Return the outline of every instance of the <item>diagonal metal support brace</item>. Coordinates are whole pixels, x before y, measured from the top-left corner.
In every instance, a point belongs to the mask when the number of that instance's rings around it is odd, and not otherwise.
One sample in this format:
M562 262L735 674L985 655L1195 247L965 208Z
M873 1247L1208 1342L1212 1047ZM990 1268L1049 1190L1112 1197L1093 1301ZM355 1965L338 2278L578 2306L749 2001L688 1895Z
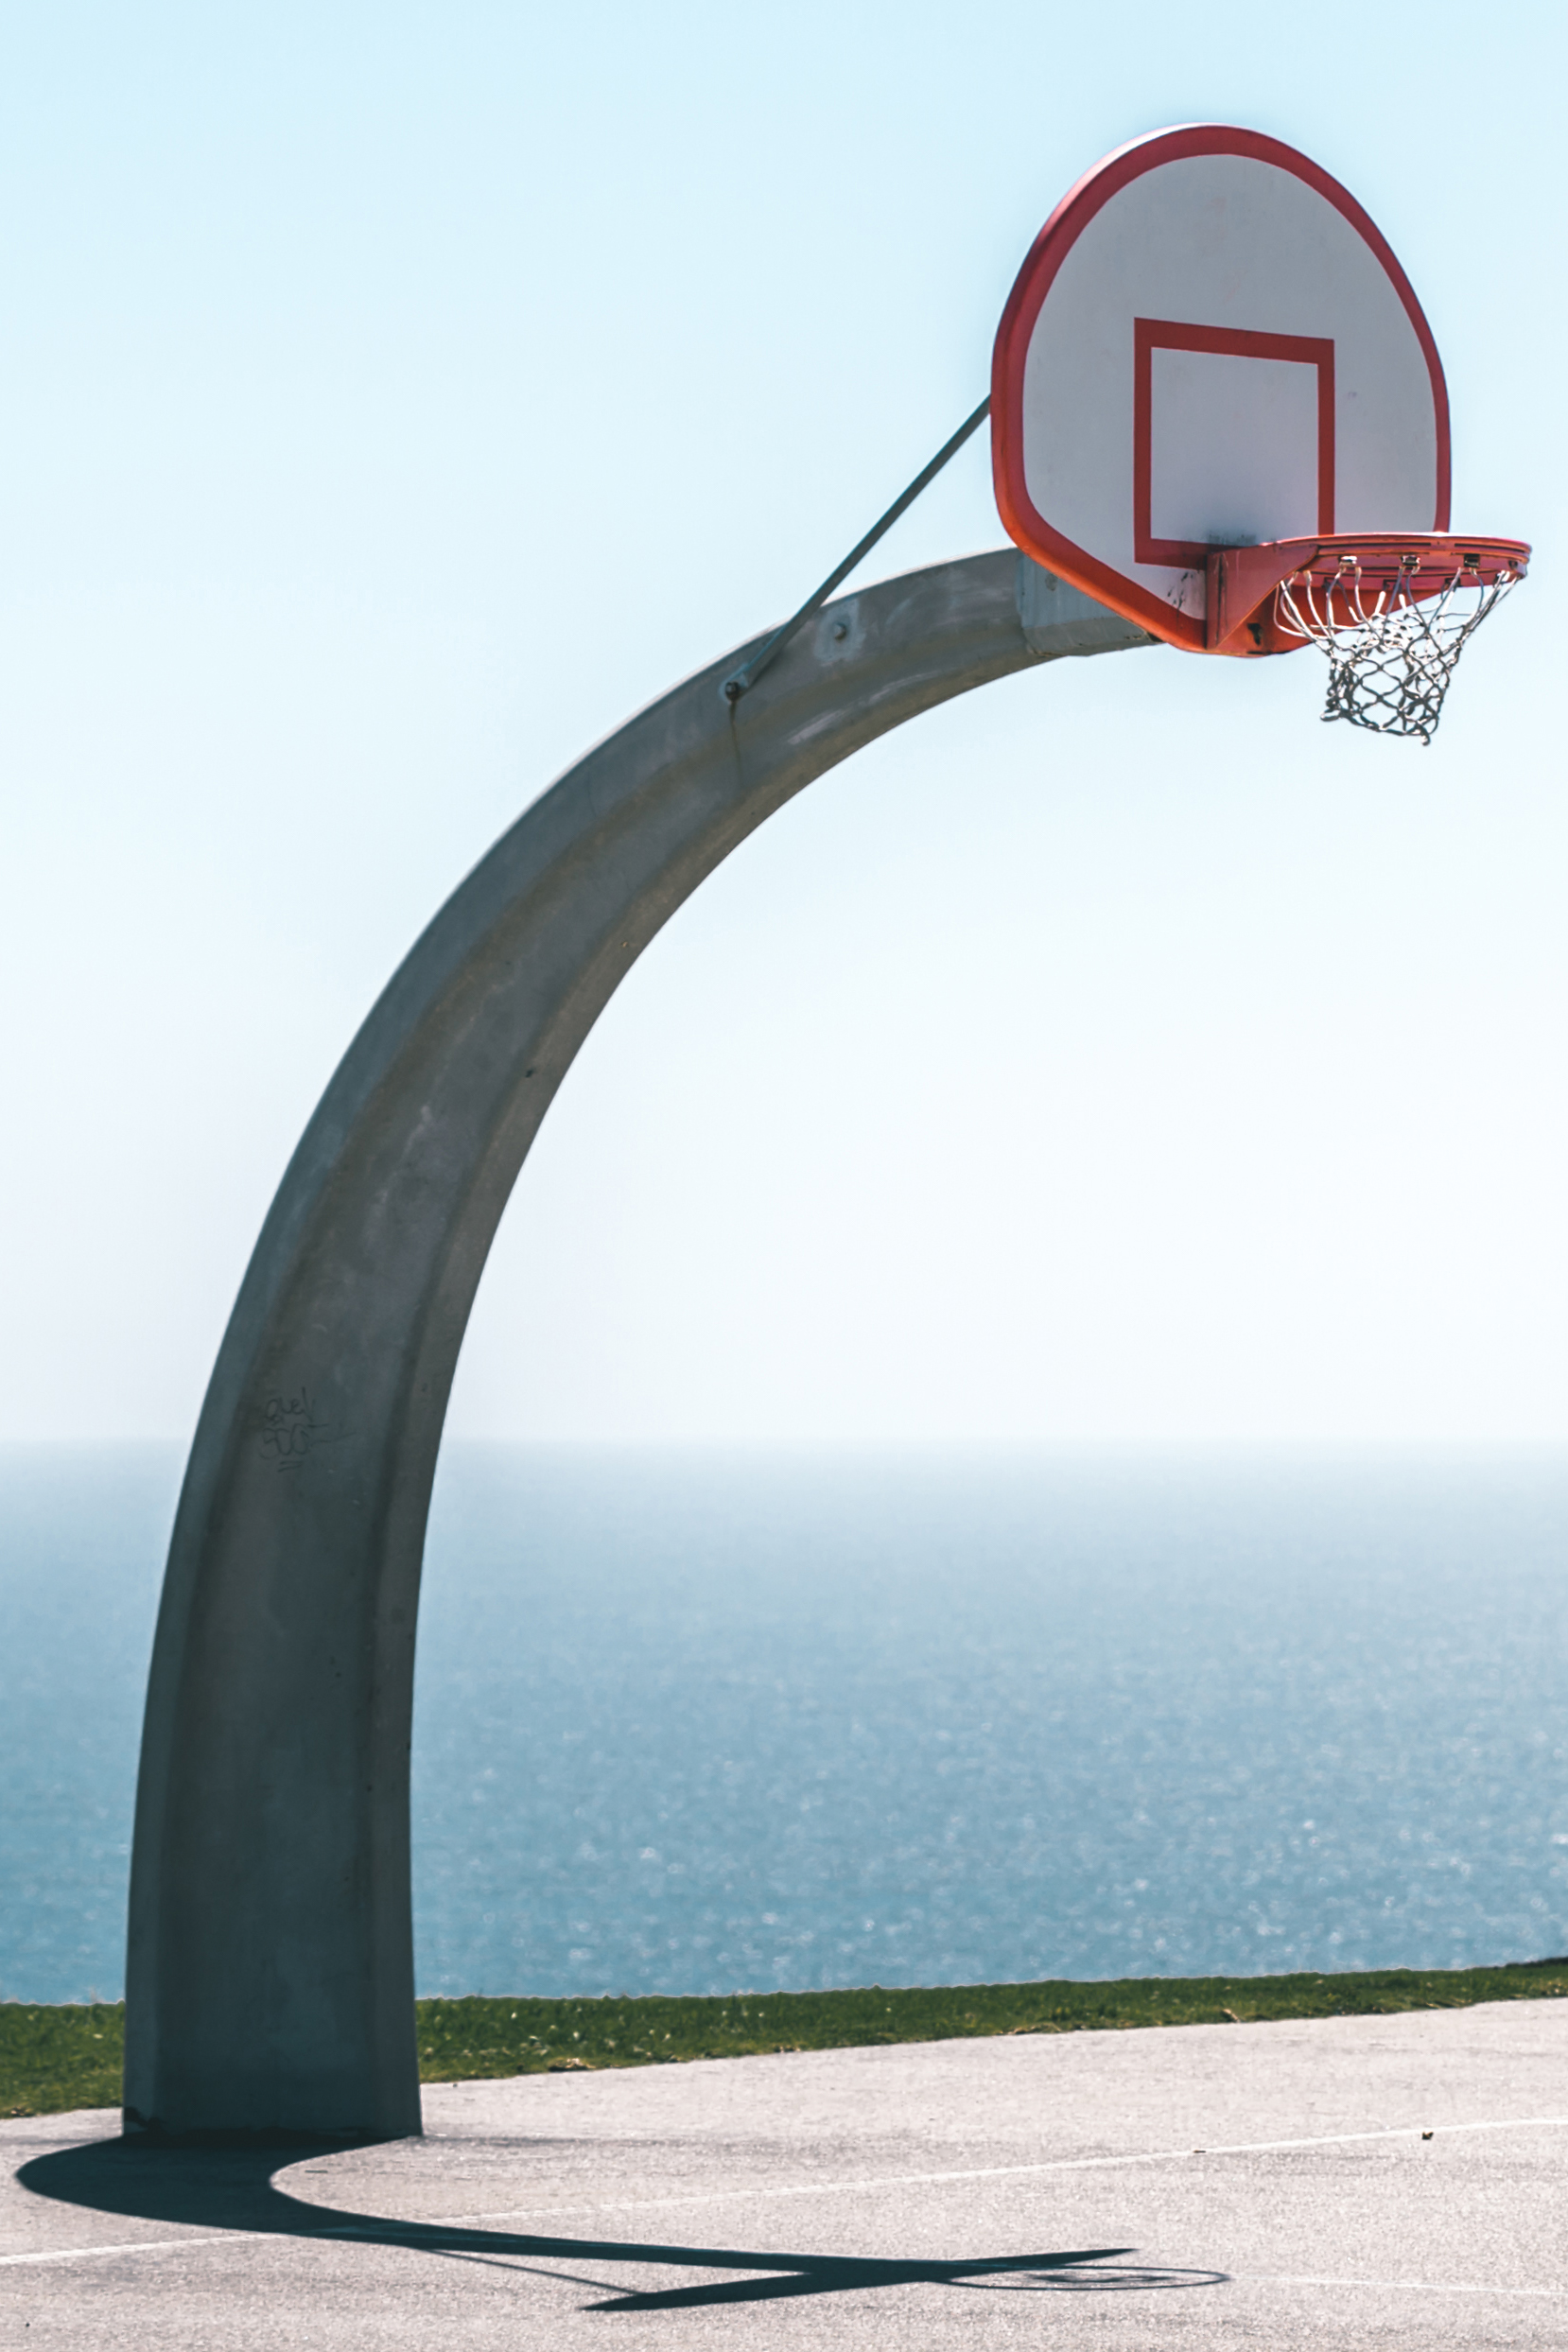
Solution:
M971 437L989 413L990 398L988 394L868 532L792 617L781 625L748 662L723 680L721 698L731 706L738 703L812 613L819 609Z

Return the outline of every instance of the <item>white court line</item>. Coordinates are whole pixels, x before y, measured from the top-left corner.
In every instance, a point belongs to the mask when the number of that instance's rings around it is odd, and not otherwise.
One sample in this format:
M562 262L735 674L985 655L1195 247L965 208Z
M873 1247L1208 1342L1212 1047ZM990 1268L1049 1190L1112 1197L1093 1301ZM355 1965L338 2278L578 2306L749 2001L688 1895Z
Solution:
M650 2212L710 2204L869 2192L917 2186L935 2186L1263 2152L1277 2152L1427 2137L1427 2128L1417 2125L1359 2133L1042 2161L1028 2164L859 2179L736 2187L656 2200L627 2197L488 2210L474 2214L409 2221L377 2221L363 2227L229 2232L161 2241L131 2240L117 2245L0 2255L0 2267L238 2241L258 2238L392 2242L397 2230L462 2229L503 2221L556 2220L565 2215L607 2212ZM1477 2121L1429 2127L1433 2139L1465 2134L1568 2126L1568 2115ZM1302 2280L1260 2283L1372 2285L1378 2282ZM1505 2290L1455 2288L1432 2291L1501 2292ZM1556 2290L1506 2291L1557 2293Z
M1428 2127L1407 2126L1361 2133L1207 2147L1164 2150L916 2174L722 2189L660 2200L600 2199L580 2204L563 2201L545 2207L497 2209L446 2224L460 2228L479 2221L544 2218L562 2213L657 2210L743 2200L794 2198L1026 2176L1260 2152L1275 2152L1399 2139L1420 2140L1428 2135ZM1477 2121L1430 2128L1433 2138L1459 2134L1568 2126L1568 2116Z
M1492 2297L1503 2296L1561 2298L1568 2295L1568 2288L1503 2286L1487 2284L1455 2284L1416 2280L1391 2280L1303 2276L1265 2276L1259 2274L1230 2274L1234 2283L1242 2285L1263 2285L1455 2294L1479 2294Z
M191 2237L161 2241L131 2240L114 2244L6 2255L0 2256L0 2266L32 2265L128 2254L136 2254L229 2242L239 2239L258 2236L262 2233L226 2233L219 2237Z

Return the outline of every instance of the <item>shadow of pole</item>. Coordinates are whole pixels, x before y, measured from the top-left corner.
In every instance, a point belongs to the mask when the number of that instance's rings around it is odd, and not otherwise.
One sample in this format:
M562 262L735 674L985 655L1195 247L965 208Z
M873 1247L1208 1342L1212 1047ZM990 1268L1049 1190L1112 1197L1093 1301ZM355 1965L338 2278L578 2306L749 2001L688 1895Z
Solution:
M1222 2284L1225 2274L1122 2267L1130 2247L1079 2249L953 2261L915 2261L546 2236L369 2215L306 2203L276 2187L271 2177L278 2169L324 2152L321 2139L228 2147L138 2144L118 2139L57 2152L26 2164L16 2177L33 2194L87 2209L181 2226L344 2242L372 2242L452 2258L496 2262L521 2270L545 2261L618 2263L758 2274L679 2289L615 2291L584 2308L601 2310L676 2310L914 2284L1013 2286L1038 2291L1124 2291ZM576 2283L600 2288L608 2283L582 2278Z

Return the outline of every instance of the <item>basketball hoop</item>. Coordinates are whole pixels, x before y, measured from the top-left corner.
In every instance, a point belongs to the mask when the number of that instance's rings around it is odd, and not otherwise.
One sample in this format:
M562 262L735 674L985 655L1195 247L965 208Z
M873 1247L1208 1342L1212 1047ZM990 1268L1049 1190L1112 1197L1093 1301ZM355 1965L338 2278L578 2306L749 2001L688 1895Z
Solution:
M1342 720L1375 732L1431 742L1454 670L1469 638L1525 573L1530 549L1520 542L1404 535L1325 539L1276 589L1270 635L1283 651L1293 640L1316 643L1331 663L1324 721Z
M1458 656L1479 624L1526 571L1530 549L1518 540L1458 537L1450 531L1451 435L1447 389L1432 330L1389 244L1352 196L1311 159L1261 133L1212 123L1163 130L1106 155L1060 201L1024 261L998 330L993 364L993 467L1000 513L1012 539L1036 563L1164 642L1190 652L1253 659L1318 645L1330 662L1325 719L1430 743Z

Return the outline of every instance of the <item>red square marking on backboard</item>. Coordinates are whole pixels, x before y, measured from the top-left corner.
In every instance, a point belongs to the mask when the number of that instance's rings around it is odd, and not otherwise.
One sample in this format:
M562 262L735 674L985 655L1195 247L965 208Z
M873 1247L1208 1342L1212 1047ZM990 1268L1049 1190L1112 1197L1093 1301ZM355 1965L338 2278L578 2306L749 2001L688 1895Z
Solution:
M1317 368L1317 531L1331 535L1334 528L1334 390L1333 340L1219 328L1139 318L1135 320L1135 349L1133 482L1134 494L1134 555L1136 562L1184 567L1203 564L1211 550L1207 544L1155 538L1152 531L1153 351L1161 348L1220 356L1281 360Z

